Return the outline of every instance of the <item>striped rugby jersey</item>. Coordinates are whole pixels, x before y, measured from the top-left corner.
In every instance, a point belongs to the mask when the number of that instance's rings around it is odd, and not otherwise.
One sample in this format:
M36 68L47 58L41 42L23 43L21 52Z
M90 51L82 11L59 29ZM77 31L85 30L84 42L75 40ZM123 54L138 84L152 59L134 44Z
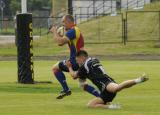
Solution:
M68 38L69 38L69 43L68 44L70 51L70 59L71 63L73 61L75 61L76 54L79 50L83 49L84 45L84 40L79 28L75 26L73 27L66 32L65 36Z

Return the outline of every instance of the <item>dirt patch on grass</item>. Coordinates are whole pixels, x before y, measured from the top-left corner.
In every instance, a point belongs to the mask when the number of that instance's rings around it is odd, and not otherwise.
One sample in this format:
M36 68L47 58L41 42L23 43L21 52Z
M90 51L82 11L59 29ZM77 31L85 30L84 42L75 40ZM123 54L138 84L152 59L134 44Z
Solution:
M155 60L159 61L160 59L160 55L158 54L150 55L152 54L132 54L130 55L94 55L91 57L95 57L101 60L147 60L145 61L150 60ZM37 60L63 60L67 57L65 56L34 56L34 58L32 59ZM13 61L17 60L17 57L15 56L0 56L0 61Z

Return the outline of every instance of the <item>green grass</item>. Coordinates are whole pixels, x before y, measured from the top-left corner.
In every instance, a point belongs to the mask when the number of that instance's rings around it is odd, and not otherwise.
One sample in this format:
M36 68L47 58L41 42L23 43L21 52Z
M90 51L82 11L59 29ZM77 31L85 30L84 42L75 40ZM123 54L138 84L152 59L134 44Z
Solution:
M13 25L11 25L7 28L3 28L3 30L0 30L0 34L5 35L15 35L15 29ZM33 34L36 35L41 35L39 34L43 35L47 33L48 32L47 28L42 28L38 27L40 28L34 28L33 30ZM13 24L15 22L12 21L11 23Z
M122 55L139 54L151 54L149 55L156 54L160 54L160 43L156 42L151 42L152 41L148 42L130 42L125 45L119 43L113 44L87 44L85 45L85 49L92 55ZM34 42L33 49L34 56L61 56L66 57L64 56L69 56L69 53L68 46L66 45L62 47L60 47L54 42L53 38L49 37L44 37L46 38L40 38L39 40L35 40ZM0 52L0 56L16 56L17 54L17 50L16 46L12 44L7 44L9 45L1 45Z
M160 81L159 75L160 61L102 61L104 67L109 75L113 77L117 82L121 82L127 79L131 79L141 75L141 73L145 72L149 75L150 79L149 81L143 84L138 85L130 89L125 90L119 93L113 102L122 104L122 109L118 110L91 109L87 108L86 105L89 100L94 97L82 91L78 86L78 82L73 80L66 73L68 83L73 92L71 96L67 97L62 100L57 100L55 99L57 95L61 88L57 81L53 76L51 71L51 67L56 61L35 61L35 81L52 81L52 84L46 84L42 83L29 85L25 84L20 84L16 83L17 79L17 65L15 61L0 61L0 68L1 72L0 73L0 115L58 115L72 115L76 114L77 115L86 115L90 114L95 115L103 115L107 114L116 115L156 115L160 114L159 105L160 107L160 102L159 79Z

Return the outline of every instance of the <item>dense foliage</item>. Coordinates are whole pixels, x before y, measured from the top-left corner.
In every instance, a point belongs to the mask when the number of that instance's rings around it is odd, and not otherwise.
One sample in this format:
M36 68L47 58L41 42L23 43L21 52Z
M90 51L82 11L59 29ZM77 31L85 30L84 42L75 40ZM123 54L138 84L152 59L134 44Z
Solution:
M51 1L53 0L27 0L27 7L28 11L32 12L42 10L50 10L51 8ZM21 10L21 0L2 0L5 2L4 15L6 17L10 16L14 16L16 13L16 12Z

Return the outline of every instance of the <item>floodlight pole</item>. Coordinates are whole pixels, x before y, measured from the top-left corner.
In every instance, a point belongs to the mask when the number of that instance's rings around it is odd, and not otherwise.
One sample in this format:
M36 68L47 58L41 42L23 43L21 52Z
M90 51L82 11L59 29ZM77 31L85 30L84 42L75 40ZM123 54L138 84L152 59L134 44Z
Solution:
M71 15L73 15L73 5L72 7L73 3L72 5L73 0L68 0L68 13Z
M21 9L22 13L27 13L27 0L21 0Z

